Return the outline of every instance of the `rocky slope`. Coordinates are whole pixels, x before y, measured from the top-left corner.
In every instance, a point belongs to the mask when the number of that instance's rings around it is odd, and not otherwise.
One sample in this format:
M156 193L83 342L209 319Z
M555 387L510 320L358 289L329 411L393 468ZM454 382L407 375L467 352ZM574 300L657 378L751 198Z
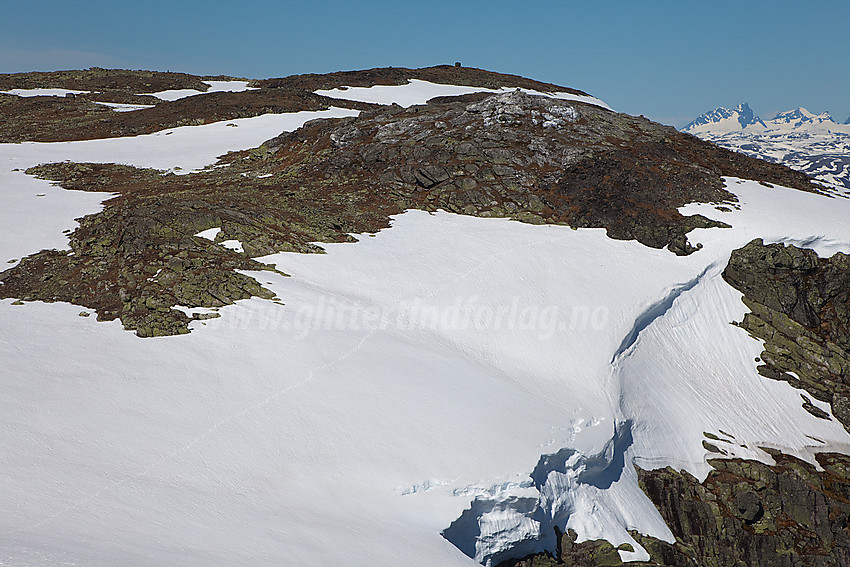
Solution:
M151 94L169 90L192 89L201 92L209 91L208 81L233 79L225 76L201 77L179 73L93 69L78 71L0 75L0 113L5 118L0 125L0 143L31 141L45 142L98 139L146 134L186 125L196 125L266 114L326 109L330 106L364 109L371 105L340 99L333 99L315 94L315 90L348 87L403 84L412 78L444 84L466 85L496 89L507 87L566 92L585 95L580 91L515 76L462 67L439 66L422 69L388 68L315 75L300 75L283 78L251 81L251 90L236 92L213 92L201 98L189 96L175 100L161 100ZM17 89L65 89L88 92L61 97L51 96L18 96L2 92ZM117 112L102 103L145 105L150 107L127 112Z

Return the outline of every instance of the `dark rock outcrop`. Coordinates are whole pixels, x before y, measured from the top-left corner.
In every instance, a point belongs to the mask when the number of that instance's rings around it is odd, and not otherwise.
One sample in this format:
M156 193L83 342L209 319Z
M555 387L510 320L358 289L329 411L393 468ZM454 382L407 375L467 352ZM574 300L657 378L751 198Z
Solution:
M850 430L850 257L839 252L830 258L819 258L813 250L778 244L765 245L760 238L733 252L723 275L726 281L744 294L744 302L751 310L739 324L755 337L766 341L758 372L769 378L788 381L797 388L803 388L815 398L831 404L834 415ZM809 401L810 411L819 411Z
M627 565L635 567L642 567L648 565L656 565L656 563L632 562L624 564L620 558L618 549L605 540L593 540L576 543L577 534L571 529L564 533L556 532L558 539L558 546L555 555L542 553L533 555L526 558L509 560L499 563L497 567L555 567L561 565L573 567L595 567ZM623 549L631 546L626 544Z
M760 462L735 459L709 461L715 469L701 484L690 474L669 468L650 471L638 470L640 485L659 510L677 540L672 544L633 532L633 536L650 554L652 561L627 565L662 565L672 567L712 566L717 567L759 567L848 566L850 560L850 457L832 453L820 453L816 458L823 470L819 472L813 465L775 451L770 451L777 464L769 465ZM615 548L607 542L591 541L575 544L575 533L560 535L561 546L555 556L542 554L502 563L500 567L547 567L557 565L600 566L621 564Z
M818 472L813 465L771 450L776 463L773 467L756 461L730 460L710 460L714 469L702 484L689 475L669 469L653 471L638 471L642 487L658 508L677 540L675 547L660 541L651 545L649 551L657 557L659 547L671 547L692 558L693 564L726 566L738 565L755 566L850 565L850 532L847 527L850 516L850 457L832 453L818 454L817 460L824 470Z

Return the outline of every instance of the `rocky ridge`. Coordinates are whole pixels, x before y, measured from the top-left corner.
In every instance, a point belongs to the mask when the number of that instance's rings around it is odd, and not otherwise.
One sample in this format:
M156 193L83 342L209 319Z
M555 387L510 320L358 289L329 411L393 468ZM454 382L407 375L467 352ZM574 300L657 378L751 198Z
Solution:
M61 88L72 90L100 91L102 93L114 93L119 92L128 93L145 92L149 93L175 89L194 89L204 92L210 87L203 80L226 80L234 78L221 75L204 77L175 72L163 72L138 70L107 69L96 67L87 69L47 72L36 72L9 74L0 74L0 90L51 88Z
M0 94L0 115L15 117L0 123L0 143L12 143L28 141L49 142L76 140L88 140L148 134L182 126L192 126L269 114L276 114L306 110L325 110L332 106L347 108L366 109L372 105L350 101L331 99L308 92L270 91L249 90L241 92L216 92L169 101L162 101L152 96L121 93L95 93L64 97L47 96L27 97ZM153 106L127 112L117 112L100 102L148 105Z
M48 142L98 139L146 134L181 126L198 125L265 114L327 109L332 106L367 110L372 105L317 95L313 91L349 86L400 85L413 78L444 84L466 85L495 89L506 87L585 94L581 91L529 79L471 68L443 65L420 69L386 68L315 75L311 74L250 81L251 90L239 92L217 92L165 102L149 94L165 90L192 89L203 92L209 89L208 80L233 80L226 76L200 77L181 73L98 69L5 75L0 75L0 91L41 88L63 88L90 92L62 97L48 96L20 97L0 92L0 144L29 141ZM116 112L100 103L152 105L132 112Z

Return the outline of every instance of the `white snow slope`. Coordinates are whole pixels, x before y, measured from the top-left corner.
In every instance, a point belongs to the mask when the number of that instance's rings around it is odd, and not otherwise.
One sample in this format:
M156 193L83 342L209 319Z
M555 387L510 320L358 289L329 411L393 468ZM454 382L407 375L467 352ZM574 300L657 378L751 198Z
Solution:
M115 322L100 323L69 304L0 302L0 558L2 565L350 565L469 566L544 548L552 523L574 528L582 539L602 538L635 545L627 560L647 557L625 530L633 529L669 540L672 534L637 485L633 464L649 468L671 465L702 478L708 473L702 433L730 433L729 454L771 461L758 446L775 447L810 460L813 450L850 450L850 437L837 421L818 420L801 408L800 393L786 383L762 379L754 369L762 344L731 324L746 312L739 295L719 277L731 251L756 237L811 246L822 254L850 250L849 201L731 179L726 184L740 199L740 208L727 213L705 204L685 207L724 221L734 228L693 231L705 248L687 257L607 238L604 231L411 211L395 217L391 228L353 244L329 244L324 255L279 254L261 259L292 275L254 274L287 304L251 298L220 310L222 318L196 322L190 335L141 340ZM0 145L0 192L16 213L0 210L0 250L12 259L45 247L61 247L75 216L98 210L96 195L60 189L10 170L41 161L70 159L192 169L227 149L265 140L268 116L232 128L176 129L173 135L62 144ZM300 113L275 127L291 129L314 113Z

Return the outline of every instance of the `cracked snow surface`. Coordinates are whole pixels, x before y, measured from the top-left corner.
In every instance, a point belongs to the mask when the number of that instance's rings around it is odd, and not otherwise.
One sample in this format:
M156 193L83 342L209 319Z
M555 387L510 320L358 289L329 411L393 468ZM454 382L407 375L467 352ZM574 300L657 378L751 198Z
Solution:
M72 305L0 302L0 359L3 363L0 490L0 562L11 565L77 563L92 565L309 564L458 566L490 563L554 547L554 527L575 529L580 540L601 538L634 545L624 560L648 557L627 532L631 529L670 541L671 533L638 484L634 466L682 468L703 479L709 471L703 433L727 432L729 455L771 461L759 447L774 447L809 460L813 451L850 449L850 437L837 421L818 420L801 407L800 396L788 383L763 379L755 370L762 344L731 323L744 317L742 297L719 277L731 251L760 236L767 242L804 242L823 255L850 250L850 201L727 178L741 206L727 211L708 204L683 207L684 214L700 213L731 225L732 229L699 229L690 235L705 247L686 257L607 237L603 229L574 229L412 210L393 218L393 227L353 244L324 244L327 254L282 253L262 258L282 272L251 273L286 304L253 298L219 309L220 318L195 321L190 335L141 340L116 322L99 323ZM12 242L23 234L28 240L2 247L17 258L43 233L54 246L82 209L98 210L92 194L66 191L15 172L44 153L44 160L114 161L143 165L179 160L165 149L153 157L116 140L92 143L1 146L5 199L28 215L1 214ZM239 129L205 127L204 143L225 147L233 130L240 136L268 120L247 119ZM81 203L63 215L60 208L35 206L35 191ZM144 140L151 149L175 136ZM181 167L200 168L199 159L187 157Z

